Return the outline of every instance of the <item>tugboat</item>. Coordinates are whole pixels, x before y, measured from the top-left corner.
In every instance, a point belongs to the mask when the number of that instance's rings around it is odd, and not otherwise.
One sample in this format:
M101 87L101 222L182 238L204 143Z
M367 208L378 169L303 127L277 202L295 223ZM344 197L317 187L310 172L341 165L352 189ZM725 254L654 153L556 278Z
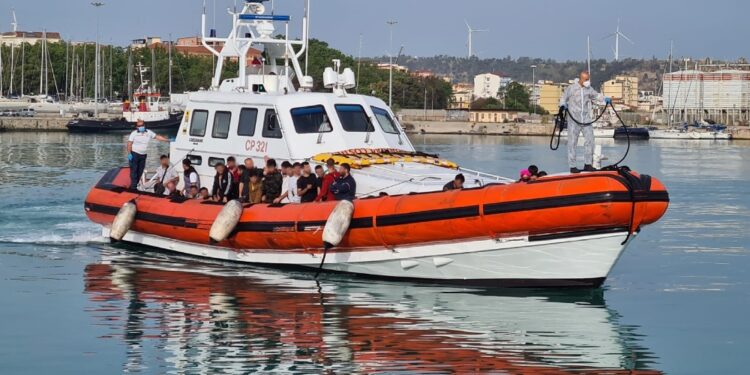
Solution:
M232 26L227 38L205 36L205 13L202 17L203 44L218 57L210 89L189 93L185 112L169 156L174 166L189 158L200 176L202 186L209 186L215 172L213 166L231 156L261 163L264 158L321 164L328 159L350 164L358 186L354 201L330 201L295 204L244 204L235 200L225 204L180 197L169 197L131 188L128 167L110 169L90 191L84 202L89 219L102 225L104 237L193 256L285 268L292 267L321 272L343 272L371 277L432 282L517 287L599 287L627 245L632 242L643 226L656 222L666 212L669 197L665 187L657 179L621 168L582 174L549 176L527 183L465 168L433 155L416 151L390 108L376 97L348 93L356 84L354 72L337 61L323 72L323 83L328 92L312 92L313 81L299 61L308 47L307 34L308 15L303 16L301 40L276 37L276 22L288 31L289 15L267 15L261 1L245 2L240 12L231 12ZM244 63L251 47L263 49L265 57L260 66L239 64L238 77L221 80L224 59L232 58ZM463 189L442 191L443 185L461 172L467 179ZM214 41L225 46L220 52L211 48Z
M144 79L144 74L149 70L140 63L137 66L140 77L140 86L132 93L137 105L133 105L127 99L123 104L121 118L109 120L76 118L67 124L68 131L79 133L124 132L129 132L133 130L137 120L143 120L149 129L170 132L176 132L182 120L183 112L171 112L168 102L161 101L161 96L159 91L149 86L149 80Z

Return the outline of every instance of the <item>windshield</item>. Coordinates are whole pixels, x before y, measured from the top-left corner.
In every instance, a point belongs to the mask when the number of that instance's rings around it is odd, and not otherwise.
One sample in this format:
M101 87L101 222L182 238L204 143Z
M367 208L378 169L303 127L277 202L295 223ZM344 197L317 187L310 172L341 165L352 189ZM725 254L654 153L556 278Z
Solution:
M387 110L375 107L371 107L374 114L377 120L384 132L392 134L399 134L398 128L395 122Z
M374 131L374 128L370 121L369 117L362 106L358 105L335 105L336 111L343 128L345 131L354 132L370 132Z
M315 133L332 132L332 127L329 118L323 106L319 105L309 107L295 108L291 110L291 114L296 132L300 134L311 133Z

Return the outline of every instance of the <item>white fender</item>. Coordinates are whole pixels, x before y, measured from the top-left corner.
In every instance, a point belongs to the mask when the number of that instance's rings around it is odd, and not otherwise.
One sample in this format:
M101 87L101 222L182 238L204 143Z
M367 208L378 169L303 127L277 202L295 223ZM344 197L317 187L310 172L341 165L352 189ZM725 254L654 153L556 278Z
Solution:
M324 228L323 234L322 236L325 248L337 247L349 228L354 209L354 205L351 201L341 200L335 207L329 216Z
M233 232L237 225L241 216L243 210L243 206L239 200L232 200L227 202L217 216L210 229L209 236L212 241L220 242L226 239Z
M137 211L137 207L133 201L129 201L124 204L115 217L111 226L110 234L110 238L117 241L121 240L131 227L135 219Z

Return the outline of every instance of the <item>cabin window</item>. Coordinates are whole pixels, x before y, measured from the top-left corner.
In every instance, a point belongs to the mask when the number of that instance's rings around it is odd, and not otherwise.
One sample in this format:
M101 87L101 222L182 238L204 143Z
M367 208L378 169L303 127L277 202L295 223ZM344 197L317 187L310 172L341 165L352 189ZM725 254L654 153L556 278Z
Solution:
M358 105L341 105L335 105L336 111L343 128L345 131L354 132L369 132L374 131L374 128L370 121L369 117L362 106Z
M387 110L375 107L371 107L372 110L376 118L382 129L385 133L394 134L399 134L398 128L395 122Z
M189 160L190 160L192 166L198 166L202 164L202 157L198 155L188 155L185 157Z
M224 158L214 157L209 157L208 161L208 165L211 167L214 167L219 164L225 164L225 160Z
M313 106L300 108L295 108L291 110L291 114L295 129L298 134L332 132L332 127L330 121L325 109L322 105Z
M237 134L241 136L254 136L256 125L257 120L258 110L254 108L243 108L240 113L238 128Z
M196 136L203 137L205 134L207 124L208 116L208 111L204 110L195 110L192 114L191 124L190 129L190 136Z
M216 111L214 115L214 120L212 134L212 138L220 138L224 139L228 138L230 124L231 122L231 112L225 111Z
M282 134L276 112L274 109L267 109L265 112L263 129L262 133L263 137L270 138L282 138Z

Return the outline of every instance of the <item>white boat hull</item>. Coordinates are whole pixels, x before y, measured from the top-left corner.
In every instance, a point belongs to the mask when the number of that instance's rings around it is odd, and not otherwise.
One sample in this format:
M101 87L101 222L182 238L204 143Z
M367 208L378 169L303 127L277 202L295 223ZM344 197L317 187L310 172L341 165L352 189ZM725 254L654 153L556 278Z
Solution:
M731 134L728 133L718 132L683 131L659 130L651 130L649 133L651 139L684 139L691 140L689 139L700 140L726 140L731 139Z
M627 235L626 230L614 232L582 235L570 238L518 237L500 240L486 239L443 244L433 244L385 249L372 249L352 251L332 252L326 257L322 270L357 274L378 277L482 285L515 286L598 286L603 282L627 245L621 245ZM246 250L238 251L233 249L178 241L172 239L130 231L123 237L124 241L194 256L220 260L273 266L298 267L317 269L321 262L321 255L302 251ZM104 227L104 236L109 238L109 229Z
M613 128L596 128L595 126L594 131L594 137L597 138L613 138L614 136L615 129ZM567 129L562 131L561 136L562 137L567 137L568 133ZM579 136L579 140L580 139L584 138L581 136Z

